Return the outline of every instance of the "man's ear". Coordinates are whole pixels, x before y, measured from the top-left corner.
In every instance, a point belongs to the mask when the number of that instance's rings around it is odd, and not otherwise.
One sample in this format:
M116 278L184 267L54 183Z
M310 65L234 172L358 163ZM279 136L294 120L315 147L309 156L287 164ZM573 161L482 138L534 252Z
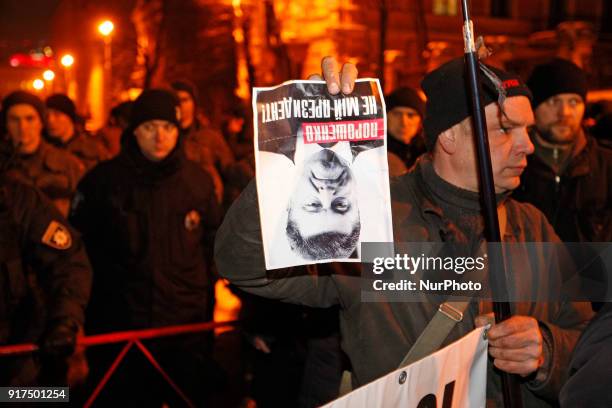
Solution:
M458 126L456 125L442 132L438 137L438 142L441 148L448 154L453 154L457 149L458 133L456 127Z

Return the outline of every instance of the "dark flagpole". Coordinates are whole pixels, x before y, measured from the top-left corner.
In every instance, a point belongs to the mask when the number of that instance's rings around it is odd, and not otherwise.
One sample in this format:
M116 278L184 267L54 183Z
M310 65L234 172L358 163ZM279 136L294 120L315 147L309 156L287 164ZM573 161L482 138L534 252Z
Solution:
M486 121L481 95L479 76L479 65L478 56L474 41L473 26L469 13L467 0L462 0L463 28L463 34L465 50L465 64L472 109L474 134L476 138L476 144L478 159L478 169L480 181L480 189L484 211L486 239L492 243L500 243L501 240L490 154ZM495 273L489 272L489 280L493 296L507 293L502 252L498 245L489 245L489 265L495 265ZM517 377L502 371L502 386L504 406L508 408L522 407L521 393ZM496 321L500 322L507 319L511 316L510 305L506 302L492 302Z

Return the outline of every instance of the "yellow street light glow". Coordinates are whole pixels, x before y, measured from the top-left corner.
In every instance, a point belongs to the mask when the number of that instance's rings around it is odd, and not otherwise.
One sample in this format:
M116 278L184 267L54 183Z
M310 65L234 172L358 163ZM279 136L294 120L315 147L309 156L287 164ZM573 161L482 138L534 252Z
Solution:
M55 73L51 70L47 70L43 72L43 79L47 81L52 81L55 77Z
M106 37L110 35L113 31L114 29L114 25L110 20L106 20L101 23L100 23L98 27L98 31L104 36Z
M73 56L69 54L66 54L62 56L60 60L61 65L67 68L72 66L74 63L74 58Z
M36 90L41 90L44 88L44 84L43 80L39 79L35 79L32 84L33 88Z

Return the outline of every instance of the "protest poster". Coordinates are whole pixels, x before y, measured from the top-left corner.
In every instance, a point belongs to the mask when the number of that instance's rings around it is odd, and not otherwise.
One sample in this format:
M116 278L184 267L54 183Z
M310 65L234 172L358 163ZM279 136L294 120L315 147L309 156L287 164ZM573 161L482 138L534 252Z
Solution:
M391 209L386 152L386 112L378 79L361 79L356 82L354 90L350 95L330 95L324 81L290 81L275 87L254 89L253 100L255 139L256 180L266 268L271 269L333 261L360 262L360 242L393 242Z
M462 338L442 349L410 365L396 370L325 405L320 408L353 408L357 407L380 408L392 408L399 407L412 408L429 407L458 408L463 407L484 408L486 404L487 348L488 342L483 335L485 328L481 327L474 330Z

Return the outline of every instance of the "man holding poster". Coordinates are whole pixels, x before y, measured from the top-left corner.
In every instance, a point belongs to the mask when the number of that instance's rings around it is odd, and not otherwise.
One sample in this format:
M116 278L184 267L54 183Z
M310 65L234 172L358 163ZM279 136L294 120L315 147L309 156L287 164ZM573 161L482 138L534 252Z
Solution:
M311 263L335 261L359 261L359 242L392 240L390 196L387 180L387 166L384 146L385 124L385 111L378 82L374 80L358 80L351 96L341 94L333 95L328 92L324 82L292 81L273 88L255 88L253 103L254 108L257 179L266 268L273 269Z
M517 257L506 269L513 300L513 317L494 325L488 332L490 362L487 375L487 398L489 406L500 406L502 402L499 370L520 375L524 406L550 406L556 399L566 374L567 363L579 333L591 314L589 305L573 303L561 295L551 299L549 291L560 274L559 258L529 255L527 242L560 242L542 214L533 207L508 198L509 191L517 187L528 154L533 151L525 128L534 121L529 102L530 93L519 77L488 66L492 75L483 77L483 96L488 125L494 182L505 227L501 228L504 242L516 243ZM368 383L396 369L430 321L447 303L447 299L415 293L410 301L363 301L361 270L351 275L354 264L330 264L336 273L299 275L295 269L267 270L264 258L265 227L258 216L264 192L251 183L230 210L217 234L215 252L220 274L245 290L262 296L319 307L339 304L341 308L342 347L351 360L354 386ZM427 74L422 84L428 98L425 123L428 151L411 172L393 181L391 188L393 200L393 229L395 242L463 243L478 249L484 237L470 116L464 79L463 62L459 58ZM446 346L486 322L492 304L483 298L474 298L463 312L445 314L457 322L440 346ZM330 93L350 95L356 74L355 67L347 63L339 76L337 63L331 57L323 60L323 71Z

